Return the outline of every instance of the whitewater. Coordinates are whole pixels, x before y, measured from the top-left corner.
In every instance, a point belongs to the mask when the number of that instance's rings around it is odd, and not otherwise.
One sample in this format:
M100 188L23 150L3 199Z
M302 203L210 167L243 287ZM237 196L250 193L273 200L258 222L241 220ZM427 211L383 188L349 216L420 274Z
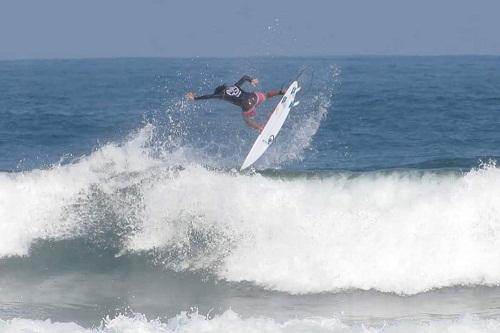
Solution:
M321 318L315 317L303 319L296 319L283 322L277 322L269 318L253 318L243 319L235 312L228 310L223 314L210 319L196 314L191 315L183 313L164 322L157 319L149 320L143 315L137 314L131 317L119 316L113 319L106 319L95 329L86 329L74 323L62 323L47 321L20 320L0 321L0 332L34 332L43 333L47 332L104 333L140 332L151 333L163 333L180 332L184 333L197 332L245 332L252 333L304 332L383 333L406 332L410 333L417 332L423 333L444 332L472 333L477 332L491 333L500 331L500 322L496 320L468 317L456 320L440 320L428 322L421 322L413 321L386 323L375 325L355 325L343 322L335 318Z

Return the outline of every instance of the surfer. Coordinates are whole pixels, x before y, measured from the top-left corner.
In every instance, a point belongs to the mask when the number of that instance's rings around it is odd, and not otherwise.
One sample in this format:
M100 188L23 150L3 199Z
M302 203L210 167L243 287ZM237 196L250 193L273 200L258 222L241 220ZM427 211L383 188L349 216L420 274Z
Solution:
M223 84L216 87L213 94L199 96L195 96L193 92L189 92L184 96L189 100L222 99L242 108L242 115L245 122L249 127L262 131L265 124L260 124L255 120L256 114L256 108L268 98L283 94L286 92L282 89L265 92L247 92L242 89L241 86L244 82L248 82L255 87L259 84L259 80L246 75L245 75L233 85L229 86Z

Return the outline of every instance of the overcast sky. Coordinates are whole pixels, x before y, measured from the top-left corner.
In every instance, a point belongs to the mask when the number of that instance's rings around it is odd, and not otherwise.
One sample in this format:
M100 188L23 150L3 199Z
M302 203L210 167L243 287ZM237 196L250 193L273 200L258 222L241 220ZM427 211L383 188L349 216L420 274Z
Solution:
M189 56L302 55L434 55L479 54L500 55L500 0L286 0L256 0L252 1L228 0L7 0L0 0L0 59L160 56Z

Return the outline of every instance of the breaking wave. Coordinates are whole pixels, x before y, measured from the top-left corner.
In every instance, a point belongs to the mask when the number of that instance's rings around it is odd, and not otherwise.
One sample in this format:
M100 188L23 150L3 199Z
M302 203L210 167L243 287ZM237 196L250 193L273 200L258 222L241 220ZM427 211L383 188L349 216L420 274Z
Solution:
M82 238L119 256L145 255L151 264L178 271L207 271L218 279L237 282L248 281L264 288L296 294L340 291L347 289L373 289L404 294L413 294L436 288L457 285L500 285L500 170L492 163L467 172L402 170L359 173L274 174L244 173L223 169L208 168L194 161L189 162L178 152L166 153L160 158L151 153L149 146L154 126L148 125L122 145L109 144L70 164L19 173L0 173L0 257L30 256L34 243Z

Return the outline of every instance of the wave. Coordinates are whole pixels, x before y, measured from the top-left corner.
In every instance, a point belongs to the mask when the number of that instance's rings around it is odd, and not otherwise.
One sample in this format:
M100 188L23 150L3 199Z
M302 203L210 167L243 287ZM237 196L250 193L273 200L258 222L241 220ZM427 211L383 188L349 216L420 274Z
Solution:
M497 284L500 280L500 267L496 264L500 256L499 244L500 210L498 206L500 171L491 165L465 174L449 173L444 174L400 172L385 174L338 175L325 178L291 179L267 178L257 174L252 176L214 172L198 167L191 167L181 172L175 179L159 182L143 193L147 215L141 229L131 237L127 245L128 251L146 251L174 244L188 255L179 263L172 265L171 257L162 258L161 263L180 270L212 268L220 278L232 281L250 281L270 289L294 293L313 293L346 289L375 289L383 291L410 294L421 292L434 288L464 284ZM209 246L199 256L190 252L198 243L201 236Z
M104 193L111 188L116 189L127 186L127 179L121 178L124 174L142 172L160 162L151 159L144 145L152 131L151 126L147 126L123 145L109 144L90 155L66 165L56 165L49 169L28 171L17 173L0 173L0 231L3 236L0 246L0 256L21 255L28 254L30 246L34 240L66 237L75 235L76 229L80 228L78 216L69 216L80 203L90 202L88 197L97 187ZM96 214L103 213L96 210Z
M243 318L231 310L227 311L210 319L196 313L191 314L183 313L163 322L159 319L148 320L142 313L131 316L120 315L112 319L106 318L99 327L89 329L72 322L66 323L17 318L9 320L0 320L0 332L14 332L39 333L48 332L55 333L59 332L70 333L143 332L157 333L182 332L265 332L269 333L280 332L339 332L352 333L361 332L381 333L404 332L412 333L437 332L464 332L491 333L500 331L500 321L496 319L487 319L469 316L453 319L443 319L421 320L404 319L372 324L361 324L343 321L335 318L315 317L278 322L270 318L262 317Z
M73 163L29 172L0 174L0 257L31 256L40 242L79 239L97 251L110 251L115 256L141 255L153 265L177 271L207 271L218 279L234 282L251 282L261 287L294 294L333 292L348 289L372 289L403 294L413 294L436 288L458 285L500 285L500 171L493 163L467 172L401 171L291 175L278 173L270 175L211 169L194 162L188 162L175 153L155 159L147 148L153 128L147 126L123 145L108 145Z

